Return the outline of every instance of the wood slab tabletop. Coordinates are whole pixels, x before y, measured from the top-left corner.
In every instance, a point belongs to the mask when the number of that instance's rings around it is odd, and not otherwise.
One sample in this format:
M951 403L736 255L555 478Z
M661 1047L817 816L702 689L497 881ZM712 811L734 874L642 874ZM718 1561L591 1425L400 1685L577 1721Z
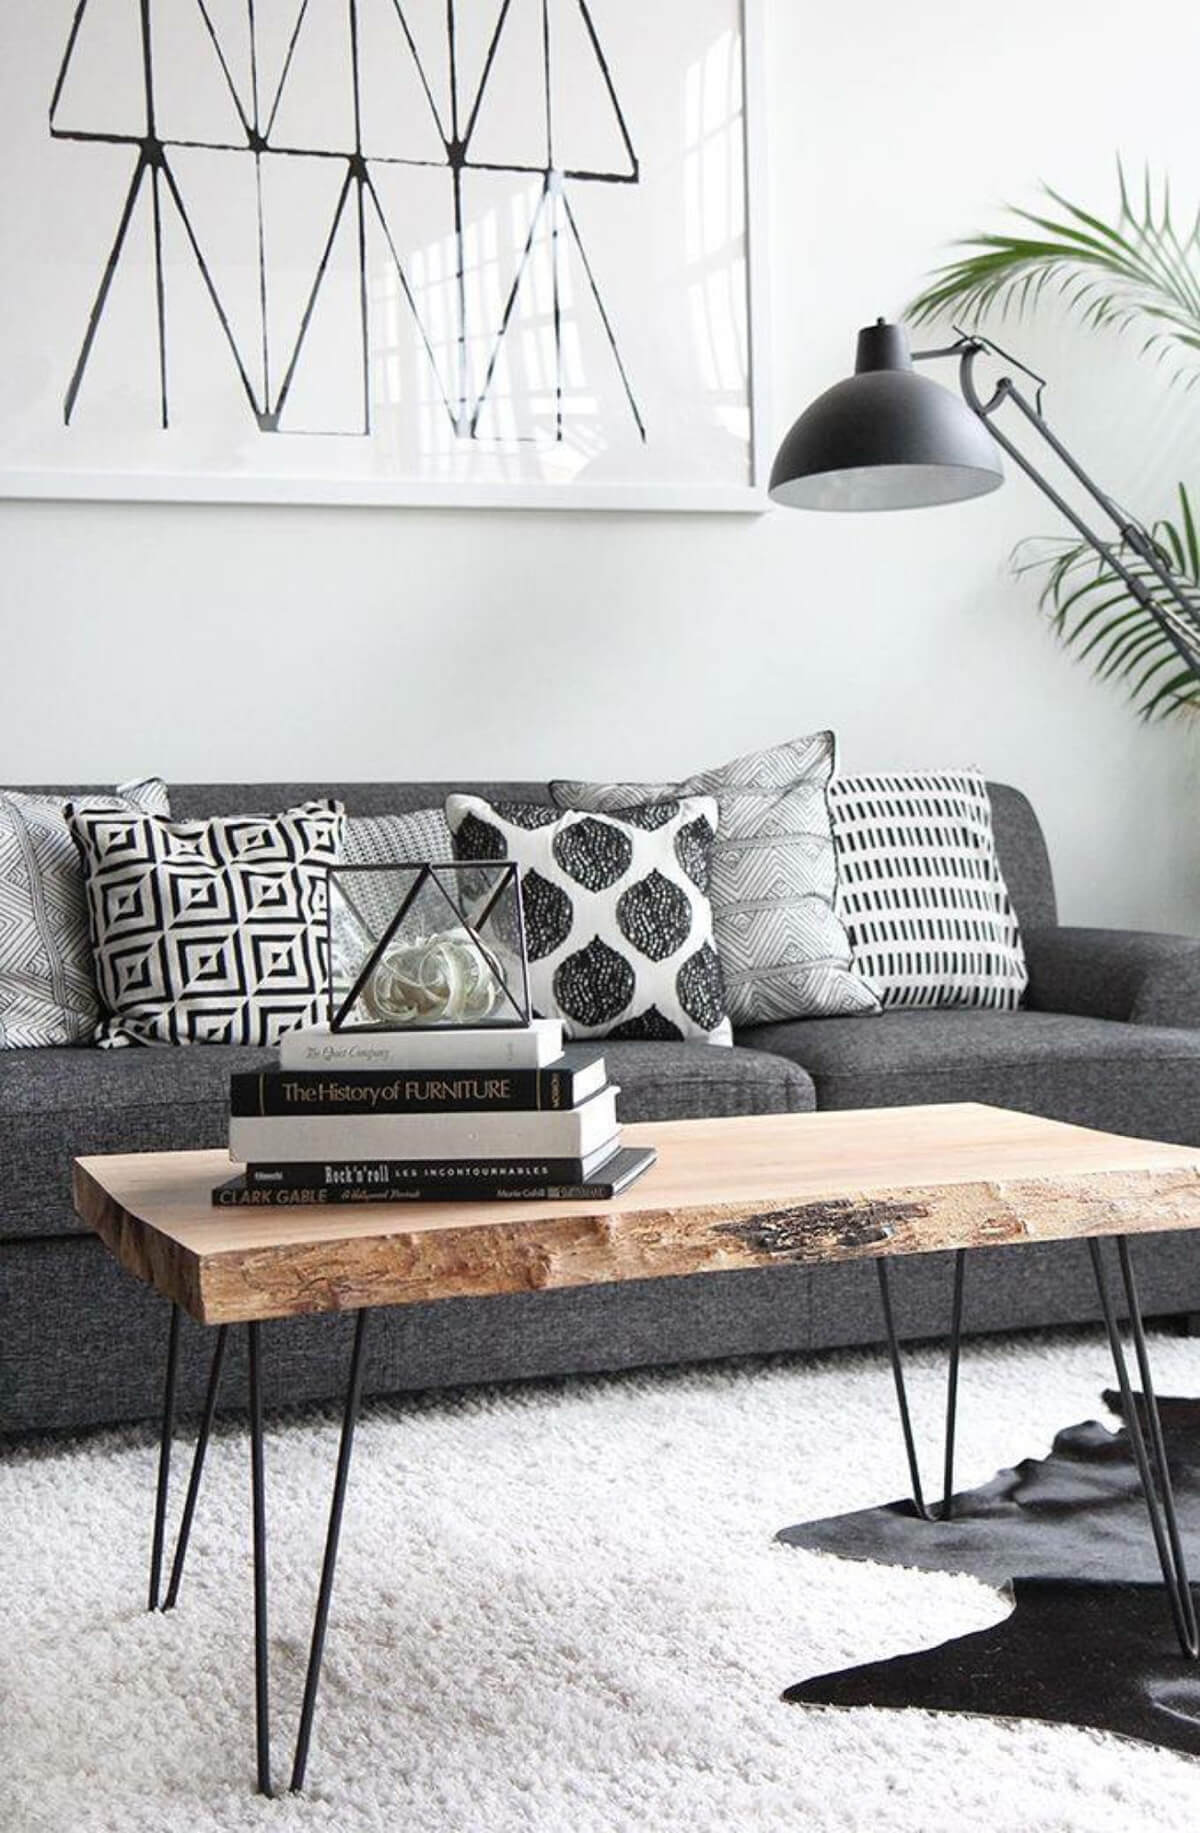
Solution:
M215 1208L210 1193L236 1169L223 1151L97 1156L74 1161L75 1209L126 1268L205 1323L237 1322L326 1311L800 1263L812 1264L1010 1243L1200 1228L1200 1149L1125 1138L974 1103L644 1124L625 1128L624 1143L655 1145L660 1162L625 1194L608 1202L360 1203L258 1208Z

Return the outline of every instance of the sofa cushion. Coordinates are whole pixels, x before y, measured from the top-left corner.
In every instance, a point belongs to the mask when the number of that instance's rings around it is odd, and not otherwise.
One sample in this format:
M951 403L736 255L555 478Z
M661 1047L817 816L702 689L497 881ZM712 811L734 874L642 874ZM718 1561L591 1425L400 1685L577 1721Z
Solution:
M945 1011L892 1011L867 1024L852 1020L813 1020L744 1031L738 1043L781 1053L803 1066L814 1080L819 1108L909 1105L928 1102L978 1101L1129 1135L1200 1144L1200 1032L1033 1011L1006 1013L962 1009Z
M715 1049L703 1043L608 1042L603 1043L609 1078L619 1086L618 1117L624 1123L727 1116L813 1111L818 1104L811 1079L798 1065L777 1055L741 1048Z
M70 805L66 818L83 860L98 989L108 1014L97 1033L104 1045L275 1044L284 1032L323 1017L328 994L327 873L341 857L344 825L340 803L315 800L273 815L255 813L194 823L93 812L87 805Z
M4 1141L4 1179L0 1237L82 1232L71 1208L71 1158L98 1153L222 1147L228 1139L228 1082L232 1071L273 1067L276 1053L263 1049L214 1045L203 1048L106 1051L83 1048L21 1049L0 1053L0 1133ZM610 1076L621 1086L618 1113L623 1121L808 1111L816 1105L811 1080L787 1060L747 1050L716 1049L701 1043L606 1044Z
M558 806L604 812L680 796L714 796L720 814L710 888L716 943L725 977L728 1009L735 1024L760 1023L804 1016L873 1013L879 1008L874 994L850 970L850 942L834 907L838 876L827 796L836 761L835 734L824 731L748 754L677 784L551 782Z
M0 791L0 1048L70 1045L90 1038L101 1015L89 931L83 868L66 821L66 798ZM113 794L89 799L89 806L170 816L169 797L162 779L150 778L118 786Z
M591 814L454 794L445 803L457 860L510 860L519 864L531 1005L538 1016L562 1018L565 1037L655 1041L699 1039L725 1046L731 1041L720 962L715 949L709 886L718 813L716 799L706 796L666 800L617 813Z
M89 1047L0 1052L0 1132L4 1140L3 1212L0 1216L0 1236L77 1232L81 1227L71 1208L71 1159L89 1154L220 1147L228 1142L228 1077L233 1070L271 1068L277 1055L265 1049L214 1045L203 1048L102 1050Z
M1016 1010L1028 980L1017 922L995 846L991 805L985 781L977 770L850 776L832 784L829 797L839 869L838 909L849 935L855 968L878 994L884 1008L939 1009L958 1007Z

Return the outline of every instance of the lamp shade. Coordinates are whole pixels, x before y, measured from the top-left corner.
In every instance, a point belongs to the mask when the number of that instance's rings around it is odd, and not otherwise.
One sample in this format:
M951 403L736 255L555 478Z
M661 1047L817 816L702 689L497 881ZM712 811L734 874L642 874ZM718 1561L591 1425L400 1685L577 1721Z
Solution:
M905 329L881 320L859 332L855 374L824 392L801 414L783 440L772 467L768 491L772 499L787 506L831 510L890 510L947 503L982 495L998 487L1004 478L998 450L985 425L956 393L914 372Z

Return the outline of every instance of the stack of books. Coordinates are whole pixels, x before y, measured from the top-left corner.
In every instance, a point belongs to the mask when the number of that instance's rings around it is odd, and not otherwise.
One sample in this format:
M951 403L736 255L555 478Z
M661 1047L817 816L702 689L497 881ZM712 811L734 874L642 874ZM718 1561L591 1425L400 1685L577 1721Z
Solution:
M561 1021L539 1019L522 1028L334 1032L326 1027L305 1028L284 1035L276 1068L231 1077L230 1154L246 1171L213 1189L214 1205L275 1205L452 1200L607 1199L622 1192L656 1160L654 1149L623 1147L616 1115L616 1088L609 1083L603 1053L594 1044L563 1045Z

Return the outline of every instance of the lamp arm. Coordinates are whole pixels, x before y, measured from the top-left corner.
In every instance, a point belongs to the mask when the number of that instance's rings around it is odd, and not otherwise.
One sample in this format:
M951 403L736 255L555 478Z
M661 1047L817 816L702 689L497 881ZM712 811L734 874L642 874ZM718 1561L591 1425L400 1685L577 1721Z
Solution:
M959 357L959 388L968 406L987 427L992 438L1116 575L1139 604L1154 616L1191 671L1200 670L1200 595L1174 570L1165 551L1145 527L1122 510L1095 482L1049 426L1041 410L1043 379L997 346L976 335L962 334L953 345L913 353L914 362L953 356ZM1104 539L993 421L1003 403L1011 401L1115 527L1122 543L1147 567L1173 602L1165 605L1126 563L1115 545ZM1000 355L1030 376L1037 385L1035 402L1030 402L1008 375L1001 377L987 401L982 398L975 381L974 366L980 354Z

